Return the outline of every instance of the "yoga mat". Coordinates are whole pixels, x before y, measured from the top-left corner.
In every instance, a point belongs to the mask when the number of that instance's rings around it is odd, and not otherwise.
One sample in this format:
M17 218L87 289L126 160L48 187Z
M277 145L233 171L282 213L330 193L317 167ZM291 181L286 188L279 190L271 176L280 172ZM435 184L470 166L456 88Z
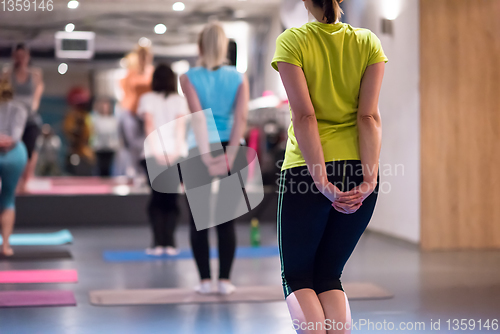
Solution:
M62 230L57 232L51 233L41 233L19 234L12 234L9 240L12 246L27 246L56 245L60 245L74 242L71 233L67 230ZM0 245L3 241L1 235L0 237Z
M100 290L90 291L89 295L91 304L104 306L123 305L175 304L210 303L245 302L261 302L284 301L284 296L282 286L238 286L235 292L229 295L212 294L208 295L203 295L196 292L191 289L151 289L129 290ZM349 299L382 299L394 297L391 293L379 286L369 283L353 283L343 283L344 288Z
M33 261L58 260L71 260L72 258L71 253L65 250L59 250L47 251L38 249L22 250L16 249L13 256L5 256L0 253L0 261Z
M103 259L108 262L138 262L147 261L170 260L192 259L193 257L190 249L182 249L178 255L174 256L167 255L157 256L147 255L144 250L131 250L103 251ZM235 254L236 258L257 258L277 256L280 254L277 246L262 246L260 247L238 247ZM218 251L214 247L210 252L211 258L218 258Z
M0 307L18 307L51 306L76 306L76 301L72 291L57 290L47 291L38 291L34 290L32 291L0 291Z
M6 271L0 271L0 283L76 283L78 280L77 270L28 270Z

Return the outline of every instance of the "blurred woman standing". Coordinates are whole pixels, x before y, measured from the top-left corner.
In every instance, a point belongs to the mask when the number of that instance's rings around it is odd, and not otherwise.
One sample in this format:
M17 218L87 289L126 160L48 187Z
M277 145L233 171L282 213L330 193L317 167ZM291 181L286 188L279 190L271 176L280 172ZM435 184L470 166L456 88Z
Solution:
M186 100L177 93L177 77L168 65L159 64L154 72L152 80L152 91L141 96L138 106L138 116L144 120L144 130L146 136L163 126L167 125L168 131L162 131L162 143L164 150L163 154L168 155L170 167L158 166L159 162L153 158L144 159L140 162L146 170L151 167L165 170L165 173L171 173L178 174L176 166L180 159L187 157L186 135L185 115L190 114ZM153 230L153 246L145 251L150 255L175 255L179 252L175 247L174 233L179 213L177 202L178 192L162 193L152 189L152 193L148 208L148 216ZM172 188L178 188L180 182L176 181ZM172 175L171 180L178 180L178 175Z
M110 177L116 151L117 151L120 145L120 142L118 130L118 122L114 114L111 100L105 97L101 97L95 102L93 112L91 117L93 130L92 139L92 147L95 154L98 171L98 175L104 177Z
M28 163L19 182L18 189L19 192L25 192L29 179L33 177L38 158L38 154L35 149L37 139L41 132L42 121L38 111L44 88L43 78L41 69L30 66L30 53L27 47L23 44L17 44L13 50L12 56L13 62L12 67L5 68L3 78L7 80L11 83L14 95L13 99L23 104L28 113L26 124L22 137L22 140L27 150L28 158Z
M25 167L27 160L27 152L24 143L21 141L24 130L27 117L27 111L22 104L12 101L13 97L13 91L11 86L5 79L0 82L0 179L2 183L0 194L0 219L1 233L3 241L1 251L4 256L9 256L13 255L13 251L9 243L9 238L13 230L15 219L15 192L18 181Z
M69 173L76 176L91 176L95 160L95 156L93 151L90 146L90 140L92 132L92 122L90 116L90 102L91 98L90 91L84 87L74 87L69 92L67 98L68 104L70 108L66 114L63 123L63 130L68 142L68 152L66 158L66 168Z
M180 79L182 89L187 99L191 114L210 108L215 122L215 126L209 124L208 120L204 125L207 129L196 129L196 116L192 121L195 134L188 137L189 154L190 164L196 164L195 159L200 159L199 163L202 167L197 176L205 179L209 179L217 176L227 176L232 166L240 164L240 159L225 153L226 146L239 147L245 131L248 110L249 92L249 85L246 76L238 72L234 66L226 66L228 44L228 40L221 25L217 23L210 23L202 30L198 41L200 66L192 68L185 74ZM234 220L227 222L216 226L218 237L219 263L219 271L218 292L224 294L231 294L236 288L230 283L230 273L236 247L236 240ZM191 213L191 227L190 238L194 256L198 267L201 283L197 291L204 294L212 292L209 256L208 229L197 230ZM206 207L208 212L210 191L206 195L206 203L197 203ZM217 202L216 212L224 207L224 203ZM200 138L199 133L206 133L208 128L208 138ZM216 147L220 147L221 142L224 149L215 153Z
M137 115L137 108L140 97L145 93L151 91L151 84L154 68L152 64L153 58L150 48L140 46L127 57L128 69L127 74L120 82L123 92L123 98L120 104L122 111L120 118L120 128L127 153L128 153L129 165L132 169L133 173L137 173L140 160L140 155L143 149L144 137L143 125L140 119Z

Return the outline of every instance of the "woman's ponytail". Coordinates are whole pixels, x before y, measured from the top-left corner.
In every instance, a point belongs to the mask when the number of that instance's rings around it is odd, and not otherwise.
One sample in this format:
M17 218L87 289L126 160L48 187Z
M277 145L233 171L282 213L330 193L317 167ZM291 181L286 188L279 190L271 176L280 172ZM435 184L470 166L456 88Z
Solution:
M335 0L313 0L313 3L317 6L323 8L324 14L325 19L326 17L326 23L333 23L340 19L340 18L343 13L343 12L339 4L343 1Z

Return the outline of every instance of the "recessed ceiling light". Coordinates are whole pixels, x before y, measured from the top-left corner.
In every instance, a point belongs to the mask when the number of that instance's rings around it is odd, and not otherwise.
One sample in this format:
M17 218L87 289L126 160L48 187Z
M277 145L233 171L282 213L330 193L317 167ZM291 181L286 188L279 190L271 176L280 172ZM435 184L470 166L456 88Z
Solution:
M68 69L68 65L65 63L61 63L58 67L58 72L62 75L66 73Z
M176 11L183 11L185 8L185 4L182 2L175 2L172 7L173 10Z
M79 6L79 2L76 0L73 0L69 1L67 5L69 9L70 8L71 9L75 9Z
M68 32L73 32L75 28L75 25L72 23L68 23L65 27L65 31Z
M151 40L145 37L141 37L138 42L139 46L144 47L150 47L152 43Z
M163 24L157 24L154 28L154 32L157 34L163 34L167 31L167 27Z

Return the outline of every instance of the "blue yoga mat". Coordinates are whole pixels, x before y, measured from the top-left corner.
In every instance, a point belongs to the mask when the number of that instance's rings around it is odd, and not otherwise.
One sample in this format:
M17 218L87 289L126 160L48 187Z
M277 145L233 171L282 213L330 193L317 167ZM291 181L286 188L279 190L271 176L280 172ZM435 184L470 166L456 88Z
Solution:
M73 237L69 231L70 230L62 230L57 232L51 233L40 233L18 234L14 234L10 236L10 244L14 246L34 246L57 245L61 245L73 242ZM3 241L1 235L0 237L0 245Z
M167 255L157 256L147 255L144 250L128 250L106 251L103 252L103 257L106 262L138 262L147 261L170 260L190 259L193 257L190 249L182 249L178 255L174 256ZM279 256L279 251L277 246L263 246L261 247L238 247L236 251L236 258L257 258ZM210 253L211 258L215 258L219 255L217 249L213 248Z

